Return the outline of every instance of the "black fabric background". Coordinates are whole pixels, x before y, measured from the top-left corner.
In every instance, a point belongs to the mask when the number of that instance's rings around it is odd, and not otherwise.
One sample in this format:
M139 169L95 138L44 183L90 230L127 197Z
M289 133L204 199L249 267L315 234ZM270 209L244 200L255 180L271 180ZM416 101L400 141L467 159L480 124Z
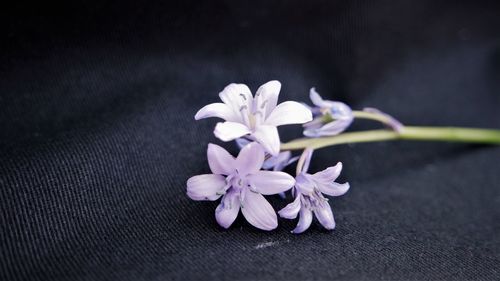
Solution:
M208 142L222 143L211 134L217 119L194 121L193 116L202 105L218 101L218 92L230 82L247 83L254 92L261 83L277 78L283 85L280 100L308 101L308 89L313 86L326 98L344 101L355 108L376 107L397 116L403 123L417 125L449 125L500 128L500 8L492 1L310 1L170 3L133 1L93 2L48 6L26 5L2 9L0 71L0 280L453 280L500 280L500 147L438 143L399 142L347 145L324 149L314 155L311 171L317 171L342 160L344 167L341 180L351 182L350 193L331 200L338 227L329 233L315 223L304 235L291 235L295 221L280 220L280 228L271 232L258 231L240 217L229 230L222 230L214 220L215 202L192 202L185 194L185 183L189 176L209 172L205 151ZM279 127L284 141L300 136L300 126ZM359 121L353 129L377 128L376 124ZM276 197L270 198L277 210L287 204ZM236 147L228 142L224 146L236 154Z

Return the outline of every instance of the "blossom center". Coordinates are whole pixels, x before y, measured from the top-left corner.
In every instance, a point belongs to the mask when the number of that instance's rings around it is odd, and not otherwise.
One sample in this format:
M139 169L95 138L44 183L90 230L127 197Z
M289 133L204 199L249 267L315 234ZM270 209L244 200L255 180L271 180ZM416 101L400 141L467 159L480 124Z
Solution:
M243 105L239 108L242 115L243 120L252 131L259 125L261 124L264 118L263 110L264 110L267 103L267 98L261 102L257 101L262 98L260 95L256 95L256 96L252 102L250 109L247 105ZM241 95L243 102L246 102L246 97L243 95Z
M229 180L228 184L229 184L235 189L239 191L243 190L245 188L250 188L250 186L247 179L246 180L246 176L242 176L237 174L230 179Z

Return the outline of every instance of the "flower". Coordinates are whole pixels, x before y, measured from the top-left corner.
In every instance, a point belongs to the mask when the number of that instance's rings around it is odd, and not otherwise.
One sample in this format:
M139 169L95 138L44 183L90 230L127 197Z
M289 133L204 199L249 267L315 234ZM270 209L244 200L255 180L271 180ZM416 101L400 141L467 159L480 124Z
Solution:
M342 102L323 100L320 95L316 92L315 88L311 88L310 93L310 98L315 106L311 110L315 116L314 120L303 125L305 129L303 133L308 137L316 137L337 135L345 130L352 122L354 118L351 108Z
M243 84L230 84L226 86L219 96L223 103L212 103L202 108L196 113L195 118L197 120L210 117L218 117L224 119L226 122L219 122L216 126L214 132L215 136L223 141L230 141L245 136L261 144L267 152L274 156L278 155L280 148L280 141L277 126L289 124L302 124L312 120L312 113L307 107L299 103L291 101L287 101L277 105L278 96L281 86L280 82L276 81L270 81L261 86L253 97L248 87Z
M214 201L222 196L222 199L215 212L216 220L222 227L227 228L234 222L240 210L247 221L255 227L265 230L271 230L277 227L277 217L275 211L263 195L276 194L290 189L295 183L294 177L279 171L268 171L260 170L264 162L265 153L260 144L253 142L242 148L237 158L232 157L224 148L214 144L208 144L207 155L210 168L213 174L205 174L192 177L187 181L187 195L194 200L205 200Z
M309 228L313 219L312 215L313 213L324 228L331 230L335 228L335 223L332 211L327 199L322 194L333 196L340 196L346 193L350 187L349 183L340 184L335 182L342 169L342 163L340 162L333 166L314 174L307 173L310 160L312 154L312 150L305 150L307 158L301 172L296 176L296 183L292 192L295 196L295 200L277 213L282 217L288 219L294 219L299 215L299 220L297 226L292 232L297 234L303 232Z

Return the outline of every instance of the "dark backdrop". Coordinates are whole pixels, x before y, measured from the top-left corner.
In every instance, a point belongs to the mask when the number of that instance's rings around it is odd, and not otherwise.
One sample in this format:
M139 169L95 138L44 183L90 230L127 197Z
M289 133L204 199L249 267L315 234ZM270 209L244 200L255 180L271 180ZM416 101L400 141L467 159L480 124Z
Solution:
M283 84L280 100L307 100L309 87L315 86L324 97L343 101L358 109L369 105L391 113L407 124L468 126L500 128L500 10L494 1L299 1L249 2L217 1L176 4L164 2L121 1L109 2L94 1L79 4L3 6L0 61L0 280L213 280L255 279L298 280L491 280L500 279L500 148L457 144L401 142L351 145L325 149L315 155L311 170L316 171L341 161L345 164L341 181L350 181L352 188L347 195L331 200L338 227L332 232L323 231L316 223L303 236L289 234L296 222L281 220L279 229L268 233L253 228L240 217L229 230L220 229L214 220L214 202L193 202L185 194L185 181L191 176L209 171L205 156L207 142L222 143L211 134L217 120L193 121L194 113L205 104L218 101L217 93L230 82L246 82L253 90L266 81L278 78ZM300 135L299 127L280 128L284 140ZM359 121L355 128L372 128L378 125ZM275 198L270 198L278 209L287 203ZM236 154L233 143L223 145Z

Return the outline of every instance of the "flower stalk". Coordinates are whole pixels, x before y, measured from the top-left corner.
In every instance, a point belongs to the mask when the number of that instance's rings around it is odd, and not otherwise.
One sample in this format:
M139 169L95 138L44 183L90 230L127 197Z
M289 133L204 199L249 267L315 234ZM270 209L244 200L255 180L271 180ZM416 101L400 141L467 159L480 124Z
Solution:
M337 145L352 143L375 142L379 141L402 140L429 141L457 142L483 144L493 144L500 145L500 130L492 129L483 129L456 127L431 127L409 126L403 126L399 131L387 130L372 130L357 132L348 132L333 136L317 138L301 138L290 141L281 145L281 150L299 150L307 148L316 149ZM370 117L367 113L366 117Z
M298 219L297 225L292 233L298 234L308 230L314 218L326 229L332 230L336 225L328 196L333 197L344 195L350 188L349 182L341 183L336 182L343 166L341 162L315 173L309 173L309 167L314 150L330 146L353 143L400 140L457 142L500 145L500 130L453 127L428 127L406 126L390 115L376 108L365 108L361 111L352 110L346 103L323 99L313 87L309 94L313 106L293 101L288 101L278 104L278 97L281 87L279 81L270 81L261 86L253 97L247 85L231 83L218 94L223 103L211 103L200 109L195 116L196 120L212 117L217 117L226 121L217 123L214 130L214 136L225 142L235 139L240 151L238 156L234 157L222 147L209 143L207 150L207 158L211 173L194 176L187 180L186 189L189 198L199 201L222 199L215 211L216 222L224 228L230 228L240 212L247 221L257 228L268 231L275 229L278 225L277 215L274 209L264 196L278 194L286 200L285 192L289 191L295 200L277 212L282 219ZM302 123L304 138L297 139L281 144L277 126ZM364 119L378 122L384 125L387 129L352 132L345 133L355 119ZM297 160L295 178L282 170ZM291 150L304 150L300 157L292 155Z

